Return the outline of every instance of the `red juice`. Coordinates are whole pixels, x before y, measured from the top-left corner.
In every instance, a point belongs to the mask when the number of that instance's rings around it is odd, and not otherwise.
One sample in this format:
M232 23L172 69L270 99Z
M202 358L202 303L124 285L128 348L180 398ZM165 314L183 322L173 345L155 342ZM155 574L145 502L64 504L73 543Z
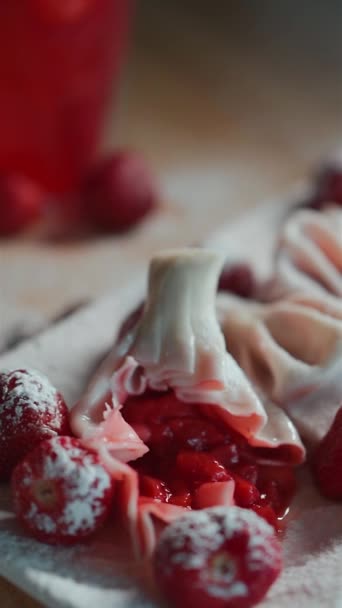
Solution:
M76 188L82 176L94 159L99 141L105 110L118 77L122 55L125 45L128 22L132 6L130 0L0 0L0 173L19 172L36 180L51 192L62 193Z

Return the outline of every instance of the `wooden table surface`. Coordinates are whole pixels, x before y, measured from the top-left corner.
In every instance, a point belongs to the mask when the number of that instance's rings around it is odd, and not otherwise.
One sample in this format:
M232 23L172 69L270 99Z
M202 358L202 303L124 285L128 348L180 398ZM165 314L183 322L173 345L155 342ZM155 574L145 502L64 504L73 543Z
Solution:
M317 162L342 142L341 106L342 102L341 56L338 43L341 38L340 8L326 12L323 3L302 2L300 13L295 3L273 3L269 1L244 1L207 3L196 2L162 3L156 0L140 3L132 48L125 74L120 101L106 128L105 149L116 143L141 149L158 172L163 190L169 222L169 244L182 244L186 237L178 234L179 221L194 228L198 239L230 218L264 200L285 191L291 183L307 174ZM151 230L147 242L140 233L120 240L113 238L63 244L48 244L34 234L0 245L0 269L1 295L13 306L19 305L37 310L49 318L75 301L98 295L114 284L113 261L122 251L132 268L138 259L149 257L158 240ZM38 604L0 579L0 608L37 608Z

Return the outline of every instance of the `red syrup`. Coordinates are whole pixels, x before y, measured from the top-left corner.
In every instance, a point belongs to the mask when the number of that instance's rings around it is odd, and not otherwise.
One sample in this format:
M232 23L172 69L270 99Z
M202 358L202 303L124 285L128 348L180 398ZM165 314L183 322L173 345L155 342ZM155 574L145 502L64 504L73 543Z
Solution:
M130 464L139 474L140 495L167 503L183 506L189 509L199 508L198 499L201 487L205 484L211 484L235 480L234 499L237 506L251 509L268 521L279 532L283 531L285 517L296 489L294 467L277 459L283 457L282 450L252 448L244 437L215 416L215 406L211 406L214 417L209 417L202 413L200 405L180 402L171 390L164 393L148 391L143 395L129 397L125 403L122 412L125 419L136 431L149 448L149 453ZM212 485L206 485L205 491L211 492Z

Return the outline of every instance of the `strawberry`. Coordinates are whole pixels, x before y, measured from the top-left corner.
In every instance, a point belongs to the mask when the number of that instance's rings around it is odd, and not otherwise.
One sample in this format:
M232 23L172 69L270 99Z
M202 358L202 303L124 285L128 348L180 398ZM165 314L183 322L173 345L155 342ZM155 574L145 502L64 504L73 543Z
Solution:
M185 492L187 493L172 495L169 501L172 504L183 507L191 507L192 501L191 493L189 492Z
M0 236L8 236L13 235L23 230L31 225L41 216L44 199L43 194L33 182L23 176L13 174L0 176Z
M217 481L225 481L231 479L231 477L223 465L222 465L209 454L204 452L194 452L182 451L177 455L176 464L176 468L181 478L189 482L190 485L196 487L196 486L206 482Z
M255 485L246 479L235 473L232 473L235 483L235 488L234 497L236 504L242 507L248 507L257 501L260 496L259 492Z
M147 497L150 497L163 502L167 502L171 494L170 490L166 486L165 482L147 475L139 475L139 486L140 494Z
M161 534L154 558L154 568L156 580L165 596L176 608L249 608L261 600L279 575L282 568L281 546L272 527L252 511L235 507L214 507L198 511L192 511L170 524Z
M267 503L267 499L262 498L256 503L250 505L250 509L254 511L258 515L263 518L267 523L273 527L275 532L279 533L282 529L281 523L278 519L272 507Z
M149 214L156 209L158 198L155 180L141 156L135 152L124 151L115 153L95 166L88 176L83 186L82 192L86 217L96 226L108 232L121 232L126 231L134 227L139 223Z
M68 437L54 437L43 442L25 457L12 472L12 490L15 513L26 529L39 540L52 544L68 544L76 542L93 533L101 526L111 510L114 487L112 479L100 462L98 455L83 448L79 440Z
M251 298L255 290L255 278L252 270L248 264L242 263L237 263L232 265L227 265L223 270L220 277L218 287L218 291L224 291L233 293L243 298Z
M266 495L268 503L272 506L277 515L282 515L288 506L292 499L296 489L296 482L293 469L294 468L283 465L275 466L260 465L258 471L258 479L257 486L261 493Z
M68 409L60 393L55 389L44 375L34 370L25 369L0 373L0 480L8 479L13 468L27 453L43 440L58 434L69 434Z
M325 497L336 500L342 500L342 478L341 474L342 468L342 406L338 411L330 428L317 447L313 457L313 469L316 482L320 491Z

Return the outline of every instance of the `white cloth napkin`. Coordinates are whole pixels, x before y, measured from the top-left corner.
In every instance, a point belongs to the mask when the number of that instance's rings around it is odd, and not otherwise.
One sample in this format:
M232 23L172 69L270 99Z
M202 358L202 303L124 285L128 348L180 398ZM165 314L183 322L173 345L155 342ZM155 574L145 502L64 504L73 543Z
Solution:
M108 526L87 543L70 548L55 548L34 541L22 532L15 521L11 508L8 488L3 485L0 489L0 573L47 606L53 608L154 608L163 605L153 586L149 565L138 563L133 559L125 533L115 524ZM305 481L292 509L292 519L288 526L284 544L286 566L282 575L260 606L264 608L288 608L289 604L294 608L342 607L342 505L329 503L320 498L311 483L308 471L300 473ZM121 289L45 331L33 340L29 340L0 358L0 368L35 367L48 375L53 383L63 392L68 403L72 404L79 396L89 375L110 346L121 319L139 300L144 290L145 277L140 274L137 279L122 285ZM267 269L274 240L274 230L283 208L269 206L231 225L209 239L209 244L234 256L257 258L262 272ZM247 257L244 248L247 241L249 247Z
M45 326L47 325L47 319L42 315L32 310L24 309L15 306L11 303L1 299L0 302L0 353L12 347L15 343L19 342L41 330Z

